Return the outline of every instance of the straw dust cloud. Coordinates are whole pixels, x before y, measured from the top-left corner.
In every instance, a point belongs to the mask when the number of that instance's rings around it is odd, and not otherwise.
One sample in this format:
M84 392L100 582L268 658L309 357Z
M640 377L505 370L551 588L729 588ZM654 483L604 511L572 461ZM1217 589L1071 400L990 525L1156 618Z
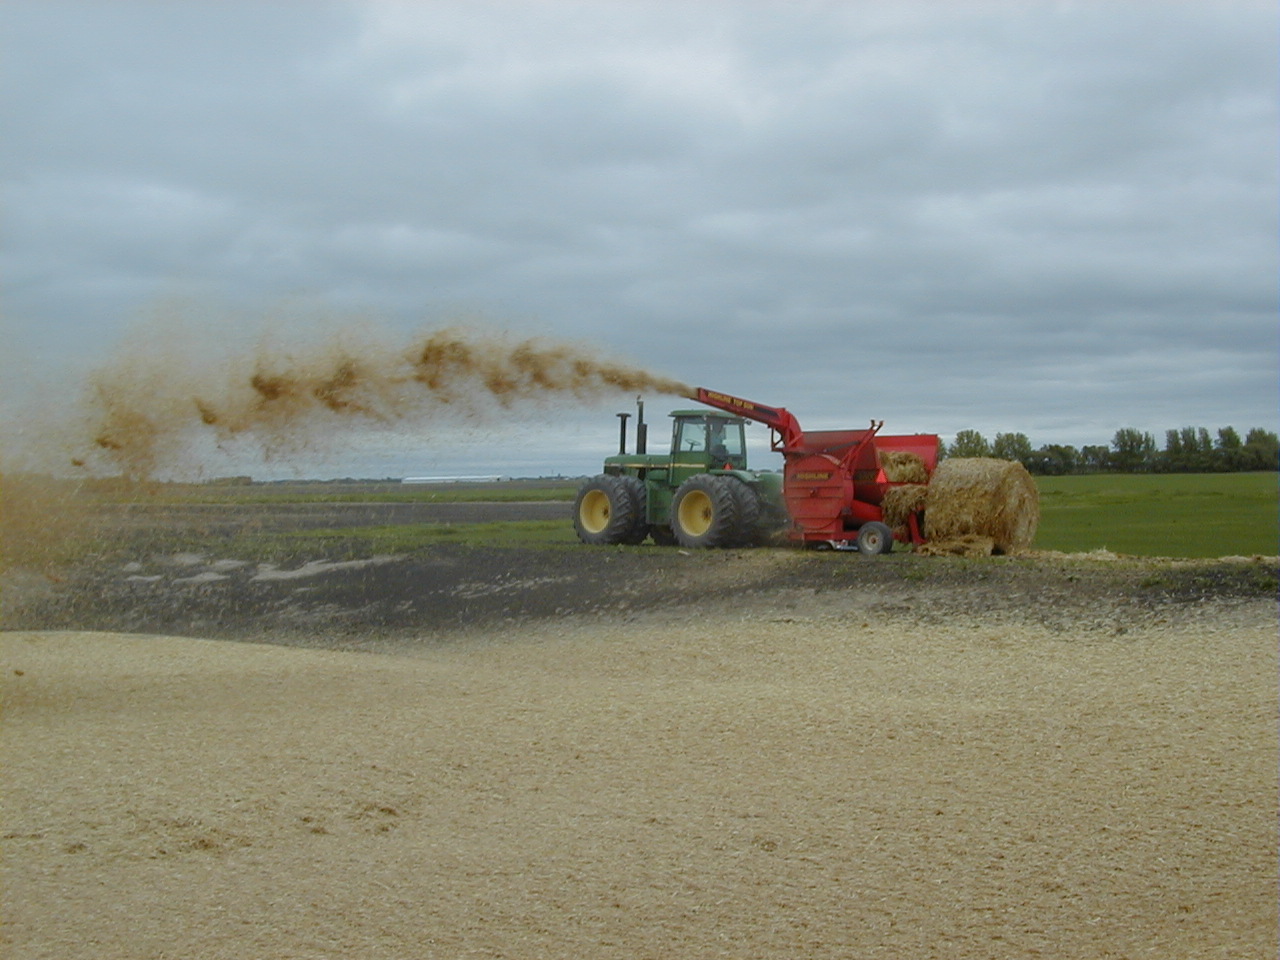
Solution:
M181 468L194 440L205 434L216 444L249 437L269 454L298 456L318 430L354 431L368 424L409 424L441 415L443 407L456 407L478 416L489 402L504 410L561 396L582 399L641 392L687 396L691 389L682 383L600 355L583 346L450 329L431 332L401 348L379 345L374 337L358 342L349 337L292 351L259 351L207 369L196 356L168 357L147 354L126 356L91 375L85 420L92 447L75 462L85 466L101 464L131 479L148 479L159 471Z

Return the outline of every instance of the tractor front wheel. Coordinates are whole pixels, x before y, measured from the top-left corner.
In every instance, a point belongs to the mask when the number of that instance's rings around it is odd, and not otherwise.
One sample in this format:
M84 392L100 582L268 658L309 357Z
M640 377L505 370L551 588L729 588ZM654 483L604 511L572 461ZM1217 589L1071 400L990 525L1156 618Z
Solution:
M671 528L679 544L686 548L711 548L737 546L741 539L738 501L725 477L700 474L686 480L677 490L671 507Z
M648 532L645 514L643 482L634 477L606 475L602 474L584 483L577 495L574 510L574 526L580 540L590 545L637 544L643 541Z

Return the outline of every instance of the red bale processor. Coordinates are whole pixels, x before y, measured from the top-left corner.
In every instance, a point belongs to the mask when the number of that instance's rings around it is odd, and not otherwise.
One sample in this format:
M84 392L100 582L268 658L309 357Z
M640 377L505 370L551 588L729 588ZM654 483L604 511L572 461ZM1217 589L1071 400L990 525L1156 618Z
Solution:
M886 474L884 453L891 451L916 457L925 474L917 480L926 483L938 464L939 437L931 434L897 435L879 434L884 422L872 420L867 428L805 431L786 408L773 407L699 387L690 399L767 425L772 429L771 448L783 456L782 499L789 520L788 538L801 543L854 544L864 553L882 553L891 549L894 536L881 507L887 491L902 484L890 480ZM918 512L911 512L905 520L910 541L918 544L924 541Z

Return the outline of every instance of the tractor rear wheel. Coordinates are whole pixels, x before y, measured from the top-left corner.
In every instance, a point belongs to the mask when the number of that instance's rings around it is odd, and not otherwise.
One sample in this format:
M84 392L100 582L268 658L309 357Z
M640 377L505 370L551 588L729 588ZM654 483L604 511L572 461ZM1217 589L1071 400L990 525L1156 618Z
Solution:
M580 541L590 545L635 544L641 543L648 533L645 514L643 482L634 477L606 475L601 474L583 484L578 493L574 508L574 526Z
M857 531L856 544L859 552L864 555L873 555L886 554L892 551L894 540L892 530L885 524L874 521L863 524Z
M672 502L671 515L671 528L680 545L687 548L708 548L737 546L740 535L738 502L726 478L699 473L680 485Z
M760 540L760 526L762 507L755 489L736 477L727 476L722 478L728 486L737 506L737 527L736 546L753 546Z

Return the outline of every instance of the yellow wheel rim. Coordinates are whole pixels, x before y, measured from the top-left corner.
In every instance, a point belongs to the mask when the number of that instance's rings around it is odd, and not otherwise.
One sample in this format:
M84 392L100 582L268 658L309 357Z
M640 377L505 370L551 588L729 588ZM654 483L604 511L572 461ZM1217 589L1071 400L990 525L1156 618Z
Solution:
M711 526L714 515L713 505L710 496L701 490L691 490L682 498L678 510L678 520L681 528L686 534L697 537L706 533Z
M609 498L604 492L597 490L591 490L583 498L580 505L579 517L582 527L590 533L597 534L603 532L608 525L611 514L611 507Z

